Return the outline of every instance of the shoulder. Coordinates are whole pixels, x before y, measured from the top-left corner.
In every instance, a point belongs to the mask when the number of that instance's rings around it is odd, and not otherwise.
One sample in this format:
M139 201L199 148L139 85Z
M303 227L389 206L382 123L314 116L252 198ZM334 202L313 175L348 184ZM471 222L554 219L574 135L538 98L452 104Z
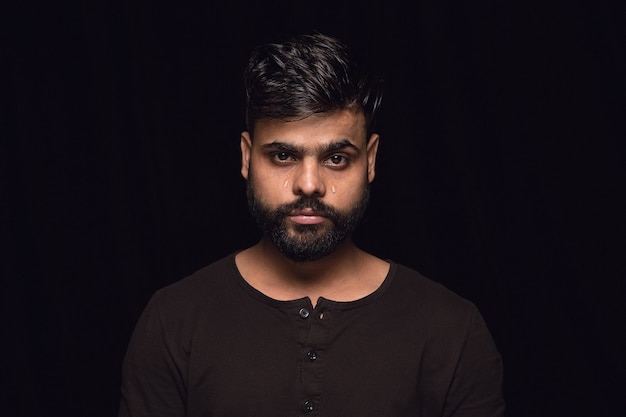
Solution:
M391 262L390 274L392 279L392 285L399 287L404 291L408 291L411 296L415 296L419 299L433 299L434 296L437 301L444 301L454 303L460 302L462 303L468 301L463 298L442 284L432 279L425 276L421 273L414 269L399 263Z
M476 307L470 300L464 298L445 286L423 275L414 269L398 263L391 262L389 285L386 292L387 301L404 307L405 311L414 313L422 317L428 317L433 320L450 321L459 321L464 322L479 312Z
M490 352L494 358L498 356L490 333L481 313L475 304L439 283L406 266L398 264L392 262L390 274L391 281L387 290L381 299L384 312L382 316L393 317L396 326L404 326L407 334L413 334L416 338L433 346L435 351L447 352L453 355L459 355L469 346L477 352Z
M231 254L198 270L192 274L178 281L157 290L152 298L151 303L156 303L159 309L179 311L187 311L200 305L204 306L209 305L215 300L223 299L224 295L230 292L229 286L237 285L233 277L237 273L234 264L234 254Z
M188 346L198 328L206 327L215 321L215 317L220 317L226 306L231 306L237 303L236 295L242 291L235 291L238 285L233 277L234 253L204 267L189 276L156 291L146 305L136 326L135 333L139 339L158 334L158 338L164 337L168 340L175 341L184 341L181 345Z

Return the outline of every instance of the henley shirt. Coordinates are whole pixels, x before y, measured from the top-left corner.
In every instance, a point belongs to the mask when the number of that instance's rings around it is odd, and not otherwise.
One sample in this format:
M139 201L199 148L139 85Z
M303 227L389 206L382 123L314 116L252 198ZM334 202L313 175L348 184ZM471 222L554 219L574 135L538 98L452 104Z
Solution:
M502 417L504 409L501 387L502 373L501 358L483 319L474 304L413 270L393 262L383 283L374 293L355 301L338 303L321 297L314 308L309 298L286 301L272 299L250 286L239 273L233 253L184 279L157 291L146 306L132 335L123 365L120 417L292 417L296 416L359 417Z

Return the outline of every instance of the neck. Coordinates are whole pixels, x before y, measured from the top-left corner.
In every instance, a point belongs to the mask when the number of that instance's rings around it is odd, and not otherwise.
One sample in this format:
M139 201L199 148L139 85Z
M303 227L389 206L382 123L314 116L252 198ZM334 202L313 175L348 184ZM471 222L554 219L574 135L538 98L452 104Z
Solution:
M363 253L353 242L350 238L341 243L333 252L326 256L317 260L305 262L298 262L291 259L280 252L267 238L263 238L257 245L251 248L256 254L256 259L272 270L281 280L288 281L301 282L304 284L321 284L353 271L358 264L359 258Z
M387 265L376 269L372 263L373 257L358 249L350 238L343 242L334 252L323 258L309 262L296 262L285 256L267 239L262 239L258 244L239 253L235 259L240 272L246 281L258 290L272 298L280 300L290 300L309 297L314 305L320 297L341 301L349 301L360 298L375 290L385 276Z
M363 297L373 292L381 285L389 270L388 263L361 250L349 238L339 245L334 252L321 259L309 262L296 262L285 256L267 239L263 238L258 244L238 253L235 260L240 273L250 285L271 298L282 300L291 300L309 297L314 306L320 296L335 301L352 301Z

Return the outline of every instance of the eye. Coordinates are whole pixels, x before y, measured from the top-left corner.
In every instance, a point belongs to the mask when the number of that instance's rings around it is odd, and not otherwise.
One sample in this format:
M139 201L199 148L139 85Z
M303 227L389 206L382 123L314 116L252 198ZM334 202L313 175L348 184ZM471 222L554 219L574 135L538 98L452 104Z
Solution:
M295 159L291 154L287 152L282 151L280 152L276 152L271 154L270 156L272 160L276 163L281 164L288 163L294 161Z
M323 161L325 165L335 168L341 168L347 165L348 164L348 160L345 156L338 154L334 154L329 157Z

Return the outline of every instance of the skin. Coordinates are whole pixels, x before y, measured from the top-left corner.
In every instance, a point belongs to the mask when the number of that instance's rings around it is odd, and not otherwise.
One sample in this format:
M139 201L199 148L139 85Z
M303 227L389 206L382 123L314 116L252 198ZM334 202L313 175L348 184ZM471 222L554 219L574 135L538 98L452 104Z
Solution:
M362 113L347 109L325 115L313 116L298 121L262 120L256 122L254 141L248 131L241 133L241 173L244 179L251 181L257 196L263 203L272 207L293 202L301 196L314 196L341 212L347 212L358 202L366 185L374 180L379 137L376 133L366 140L365 121ZM318 260L309 262L296 262L281 254L268 238L262 237L259 243L238 253L235 260L242 275L249 284L269 297L280 300L290 300L309 297L314 305L320 296L335 301L353 301L374 292L382 283L388 272L389 263L359 249L350 237L341 243L334 252ZM330 220L308 209L293 213L288 218L288 225L313 224L330 227ZM289 233L296 233L290 226Z

